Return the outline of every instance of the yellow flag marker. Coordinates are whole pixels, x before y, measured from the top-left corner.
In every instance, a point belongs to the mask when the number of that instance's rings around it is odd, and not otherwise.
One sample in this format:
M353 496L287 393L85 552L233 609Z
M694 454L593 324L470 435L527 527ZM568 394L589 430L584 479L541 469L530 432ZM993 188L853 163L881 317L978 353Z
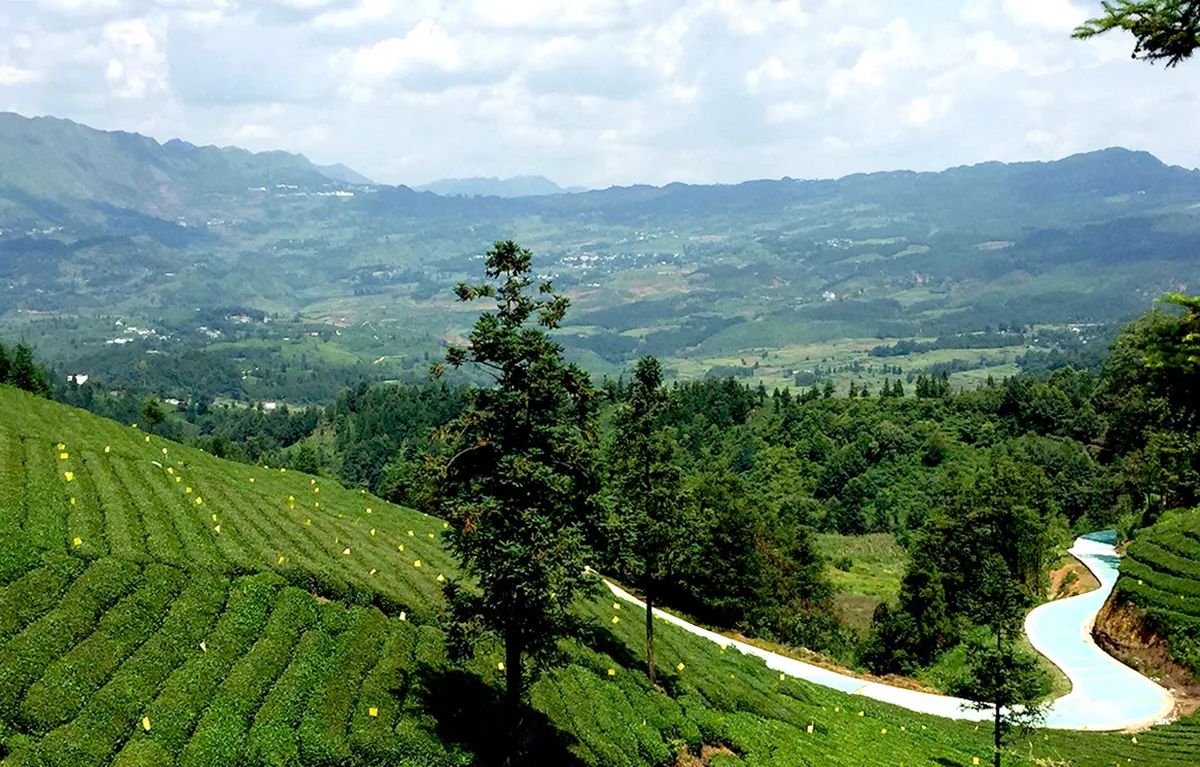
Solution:
M178 483L180 483L182 479L180 476L176 476L175 478L175 482Z
M253 483L255 482L255 478L254 477L250 477L248 481L250 482L248 483Z
M306 519L305 526L311 526L312 522L311 518L307 518L309 519Z
M618 616L613 616L611 620L611 621L614 625L619 623L620 619Z
M865 712L863 711L858 712L858 714L859 717L863 717L865 716Z
M1133 736L1131 740L1132 744L1138 744L1138 740L1136 736Z
M376 534L376 529L374 528L373 527L370 531L370 535L373 536L377 535Z
M402 621L406 621L407 620L407 616L405 611L401 611L399 615L399 619Z
M206 653L207 651L206 641L200 641L199 646L202 651Z
M835 706L835 712L840 713L840 706Z
M319 493L320 491L320 487L315 487L314 489L314 493Z
M498 670L502 671L506 668L505 667L503 662L498 662L497 666Z
M146 731L149 731L151 728L151 724L149 716L144 716L141 721L142 728Z
M76 506L76 498L72 496L69 500L70 505L74 506L75 504Z
M151 436L147 435L144 441L147 443L151 442L150 441L150 437Z
M372 568L369 572L368 574L373 576L374 575L378 572L377 571L375 568Z
M79 547L82 543L82 541L80 537L76 537L72 540L73 546Z
M111 452L111 447L110 445L106 445L104 449L104 451L106 454Z
M399 543L397 547L399 552L400 550L402 553L405 549L405 547L403 543Z
M193 490L190 486L186 486L188 487L185 487L185 492L186 494L190 494L194 491Z
M281 467L280 470L281 473L286 473L287 469L283 467Z
M314 503L314 507L316 508L320 508L320 503L321 502L317 501Z
M781 673L780 672L779 679L781 681L785 681L785 674Z
M613 677L615 677L616 673L616 672L615 668L610 667L607 671L608 676Z
M202 505L203 501L202 497L198 496L197 496L194 501L195 505Z
M311 479L310 477L310 485L315 485L315 479Z
M620 610L622 605L618 604L620 603L614 602L612 606L614 610Z
M814 724L810 723L807 727L806 730L808 734L813 734L814 730Z
M421 560L417 559L419 560L415 560L413 564L414 568L421 568L422 564Z
M161 452L163 455L167 455L168 452L166 447L162 447L164 448L161 448Z
M449 526L448 522L443 522L443 529L448 529L449 527Z
M57 444L56 449L60 451L65 450L66 448L66 444L61 442Z
M218 533L219 535L220 531L220 526L218 523L214 528L214 532Z
M169 475L174 475L174 468L172 467L167 467L166 470Z
M881 729L881 733L882 735L886 735L888 733L888 729L885 727Z
M135 428L134 429L138 428L138 424L135 422L131 424L131 428Z
M69 456L70 455L66 452L60 452L59 456L60 460L68 460Z
M366 513L368 514L372 514L373 512L371 507L367 507L366 509Z
M342 554L344 555L348 555L351 553L351 549L348 547L343 550Z
M432 533L428 533L427 536L429 539L433 539L434 538L434 534Z
M278 558L278 564L282 564L286 561L286 557L285 556L281 554Z
M67 482L73 481L74 477L73 472L69 471L64 471L64 477Z
M972 757L972 764L975 765L979 765L980 761L979 757L975 756L977 757Z
M212 521L216 522L217 520L217 515L215 512L211 514L211 517Z
M378 716L378 707L370 707L368 710L368 715L373 718Z
M436 579L439 583L445 582L445 578L443 574L439 574Z
M685 669L685 663L681 662L677 664L677 670L681 672Z
M408 533L407 533L409 537L413 537L414 535L414 531L412 530L408 530Z

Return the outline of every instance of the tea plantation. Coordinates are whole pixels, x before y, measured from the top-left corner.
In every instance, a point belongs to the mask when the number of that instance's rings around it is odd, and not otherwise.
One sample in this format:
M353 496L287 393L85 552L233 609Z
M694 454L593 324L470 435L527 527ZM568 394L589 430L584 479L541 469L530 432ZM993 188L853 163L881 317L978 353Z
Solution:
M90 415L0 386L0 765L13 766L469 765L487 762L506 733L499 730L499 648L464 667L448 663L438 622L442 581L453 574L452 561L438 544L443 522L311 476L227 462ZM685 748L715 766L883 765L971 765L989 762L990 729L927 717L827 690L772 673L763 664L662 624L657 632L662 691L650 687L639 670L643 638L640 612L598 597L580 606L595 627L584 642L563 645L569 662L535 684L526 718L539 733L537 763L552 765L674 765ZM1200 723L1194 719L1140 734L1039 733L1013 742L1009 765L1195 765L1200 763Z
M1143 608L1156 631L1165 637L1175 659L1195 672L1200 673L1200 509L1168 517L1142 533L1130 545L1121 567L1122 576L1117 585L1118 593Z

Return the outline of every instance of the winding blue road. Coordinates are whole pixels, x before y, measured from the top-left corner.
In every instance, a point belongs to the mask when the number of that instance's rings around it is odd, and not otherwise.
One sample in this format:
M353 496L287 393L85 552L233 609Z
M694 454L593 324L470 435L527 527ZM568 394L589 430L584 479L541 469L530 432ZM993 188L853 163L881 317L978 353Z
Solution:
M1111 532L1078 537L1071 551L1100 580L1100 588L1089 593L1040 605L1026 617L1026 631L1034 647L1064 672L1074 686L1070 693L1053 701L1047 710L1044 725L1049 728L1105 731L1143 728L1170 718L1174 708L1173 696L1166 690L1103 652L1090 637L1094 620L1116 583L1118 558L1113 545L1115 537ZM722 646L762 658L768 667L784 674L851 694L891 703L916 712L956 719L979 721L990 719L990 712L973 710L967 700L870 682L774 653L691 624L678 617L657 609L656 617ZM616 597L644 608L644 603L611 582L605 583Z

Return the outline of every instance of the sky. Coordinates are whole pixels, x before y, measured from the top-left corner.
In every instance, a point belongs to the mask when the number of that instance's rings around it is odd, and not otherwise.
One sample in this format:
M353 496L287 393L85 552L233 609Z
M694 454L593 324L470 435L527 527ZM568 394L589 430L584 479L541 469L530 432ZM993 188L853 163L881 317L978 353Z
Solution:
M1131 60L1132 39L1112 35L1085 43L1069 39L1072 28L1100 8L1094 0L489 0L0 0L0 110L65 117L99 128L135 131L158 139L301 152L319 163L341 162L380 182L417 184L448 177L542 174L568 186L733 182L755 178L821 178L875 170L930 170L991 160L1043 160L1115 145L1148 150L1169 163L1200 167L1200 60L1170 70Z

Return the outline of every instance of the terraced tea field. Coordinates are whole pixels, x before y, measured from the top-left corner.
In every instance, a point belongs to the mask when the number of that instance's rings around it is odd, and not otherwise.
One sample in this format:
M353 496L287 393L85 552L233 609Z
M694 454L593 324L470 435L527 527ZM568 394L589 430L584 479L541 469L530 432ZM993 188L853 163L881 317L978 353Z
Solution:
M118 424L0 387L0 765L24 766L486 765L506 735L498 723L499 647L464 665L448 663L438 619L441 581L455 573L438 542L442 521L306 475L226 462ZM534 684L527 719L538 734L538 765L675 765L680 750L705 751L710 765L766 767L808 765L971 765L989 762L989 729L931 718L820 688L770 672L759 660L730 652L664 624L657 633L662 689L651 688L640 672L643 615L598 596L579 605L594 627L583 642L563 644L569 662ZM1009 765L1194 765L1200 762L1200 725L1193 720L1136 736L1041 732L1013 745Z
M1121 566L1122 577L1117 586L1119 593L1147 611L1147 616L1158 632L1167 638L1173 656L1181 663L1200 674L1200 509L1168 517L1142 533L1130 545Z

